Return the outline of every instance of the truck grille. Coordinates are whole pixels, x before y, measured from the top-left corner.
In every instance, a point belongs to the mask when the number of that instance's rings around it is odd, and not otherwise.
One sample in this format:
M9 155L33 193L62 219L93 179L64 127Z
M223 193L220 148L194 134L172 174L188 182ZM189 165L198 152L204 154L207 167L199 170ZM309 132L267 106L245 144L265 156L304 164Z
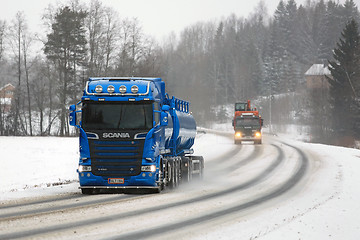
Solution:
M100 176L132 176L140 174L141 170L142 159L144 140L111 141L111 140L89 140L90 154L91 158L92 174Z
M242 131L242 135L247 137L250 136L248 137L253 136L254 136L254 131L253 133L252 129L245 129Z

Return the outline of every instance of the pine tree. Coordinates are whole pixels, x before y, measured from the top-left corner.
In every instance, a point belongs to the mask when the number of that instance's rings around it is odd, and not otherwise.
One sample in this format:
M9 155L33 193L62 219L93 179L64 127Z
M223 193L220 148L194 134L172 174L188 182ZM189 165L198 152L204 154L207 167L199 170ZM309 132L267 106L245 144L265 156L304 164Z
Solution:
M61 120L60 135L67 134L66 129L66 122L68 99L73 94L70 90L78 92L76 87L79 83L76 82L76 69L84 65L86 56L86 42L84 20L88 13L81 11L76 11L72 10L68 7L62 7L55 16L55 20L52 26L52 32L47 36L47 40L44 51L48 59L53 61L57 69L59 77L58 86L59 84L59 95L61 111L60 122Z
M360 42L360 36L358 30L358 25L355 20L351 20L346 26L341 35L342 36L337 44L337 48L335 48L333 53L334 61L329 61L329 68L331 72L332 78L328 78L330 85L330 98L332 109L332 113L333 119L332 124L334 133L339 137L348 136L354 136L354 129L357 133L360 129L356 129L355 118L359 113L356 102L359 89L360 78L359 80L360 70L359 64L360 56Z

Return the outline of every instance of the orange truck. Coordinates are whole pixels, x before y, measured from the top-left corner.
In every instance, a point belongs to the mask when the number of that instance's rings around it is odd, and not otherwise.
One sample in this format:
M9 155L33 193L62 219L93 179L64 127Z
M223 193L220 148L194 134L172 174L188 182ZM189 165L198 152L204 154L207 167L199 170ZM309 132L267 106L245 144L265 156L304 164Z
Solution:
M261 129L263 125L263 120L259 114L259 111L255 108L251 108L250 101L249 99L247 102L241 102L235 103L235 114L232 123L235 132L234 137L234 144L240 144L244 141L252 141L256 144L262 144L262 136Z

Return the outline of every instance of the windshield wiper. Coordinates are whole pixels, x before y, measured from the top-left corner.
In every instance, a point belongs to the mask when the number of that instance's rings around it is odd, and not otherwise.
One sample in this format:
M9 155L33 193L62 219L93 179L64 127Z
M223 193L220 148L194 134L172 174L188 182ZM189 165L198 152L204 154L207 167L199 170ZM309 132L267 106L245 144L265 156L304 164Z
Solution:
M123 107L121 107L120 116L119 121L117 125L117 129L120 129L120 125L122 117L123 111Z
M145 105L143 105L143 108L142 108L145 120L145 126L143 127L147 128L147 118L145 109Z

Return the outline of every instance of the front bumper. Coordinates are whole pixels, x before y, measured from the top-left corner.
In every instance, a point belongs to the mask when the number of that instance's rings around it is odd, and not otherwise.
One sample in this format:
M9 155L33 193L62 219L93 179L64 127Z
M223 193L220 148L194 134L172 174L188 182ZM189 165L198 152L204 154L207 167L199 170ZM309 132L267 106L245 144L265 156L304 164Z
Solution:
M80 172L79 175L80 188L96 188L115 189L134 188L132 189L143 188L159 188L158 181L158 176L157 172L142 172L138 175L134 176L116 177L111 177L97 176L89 172ZM112 182L108 179L122 179L122 183L109 183Z
M252 135L248 134L245 134L241 132L236 132L234 135L234 140L239 141L255 141L260 140L262 139L262 135L261 132L255 132L250 134Z

